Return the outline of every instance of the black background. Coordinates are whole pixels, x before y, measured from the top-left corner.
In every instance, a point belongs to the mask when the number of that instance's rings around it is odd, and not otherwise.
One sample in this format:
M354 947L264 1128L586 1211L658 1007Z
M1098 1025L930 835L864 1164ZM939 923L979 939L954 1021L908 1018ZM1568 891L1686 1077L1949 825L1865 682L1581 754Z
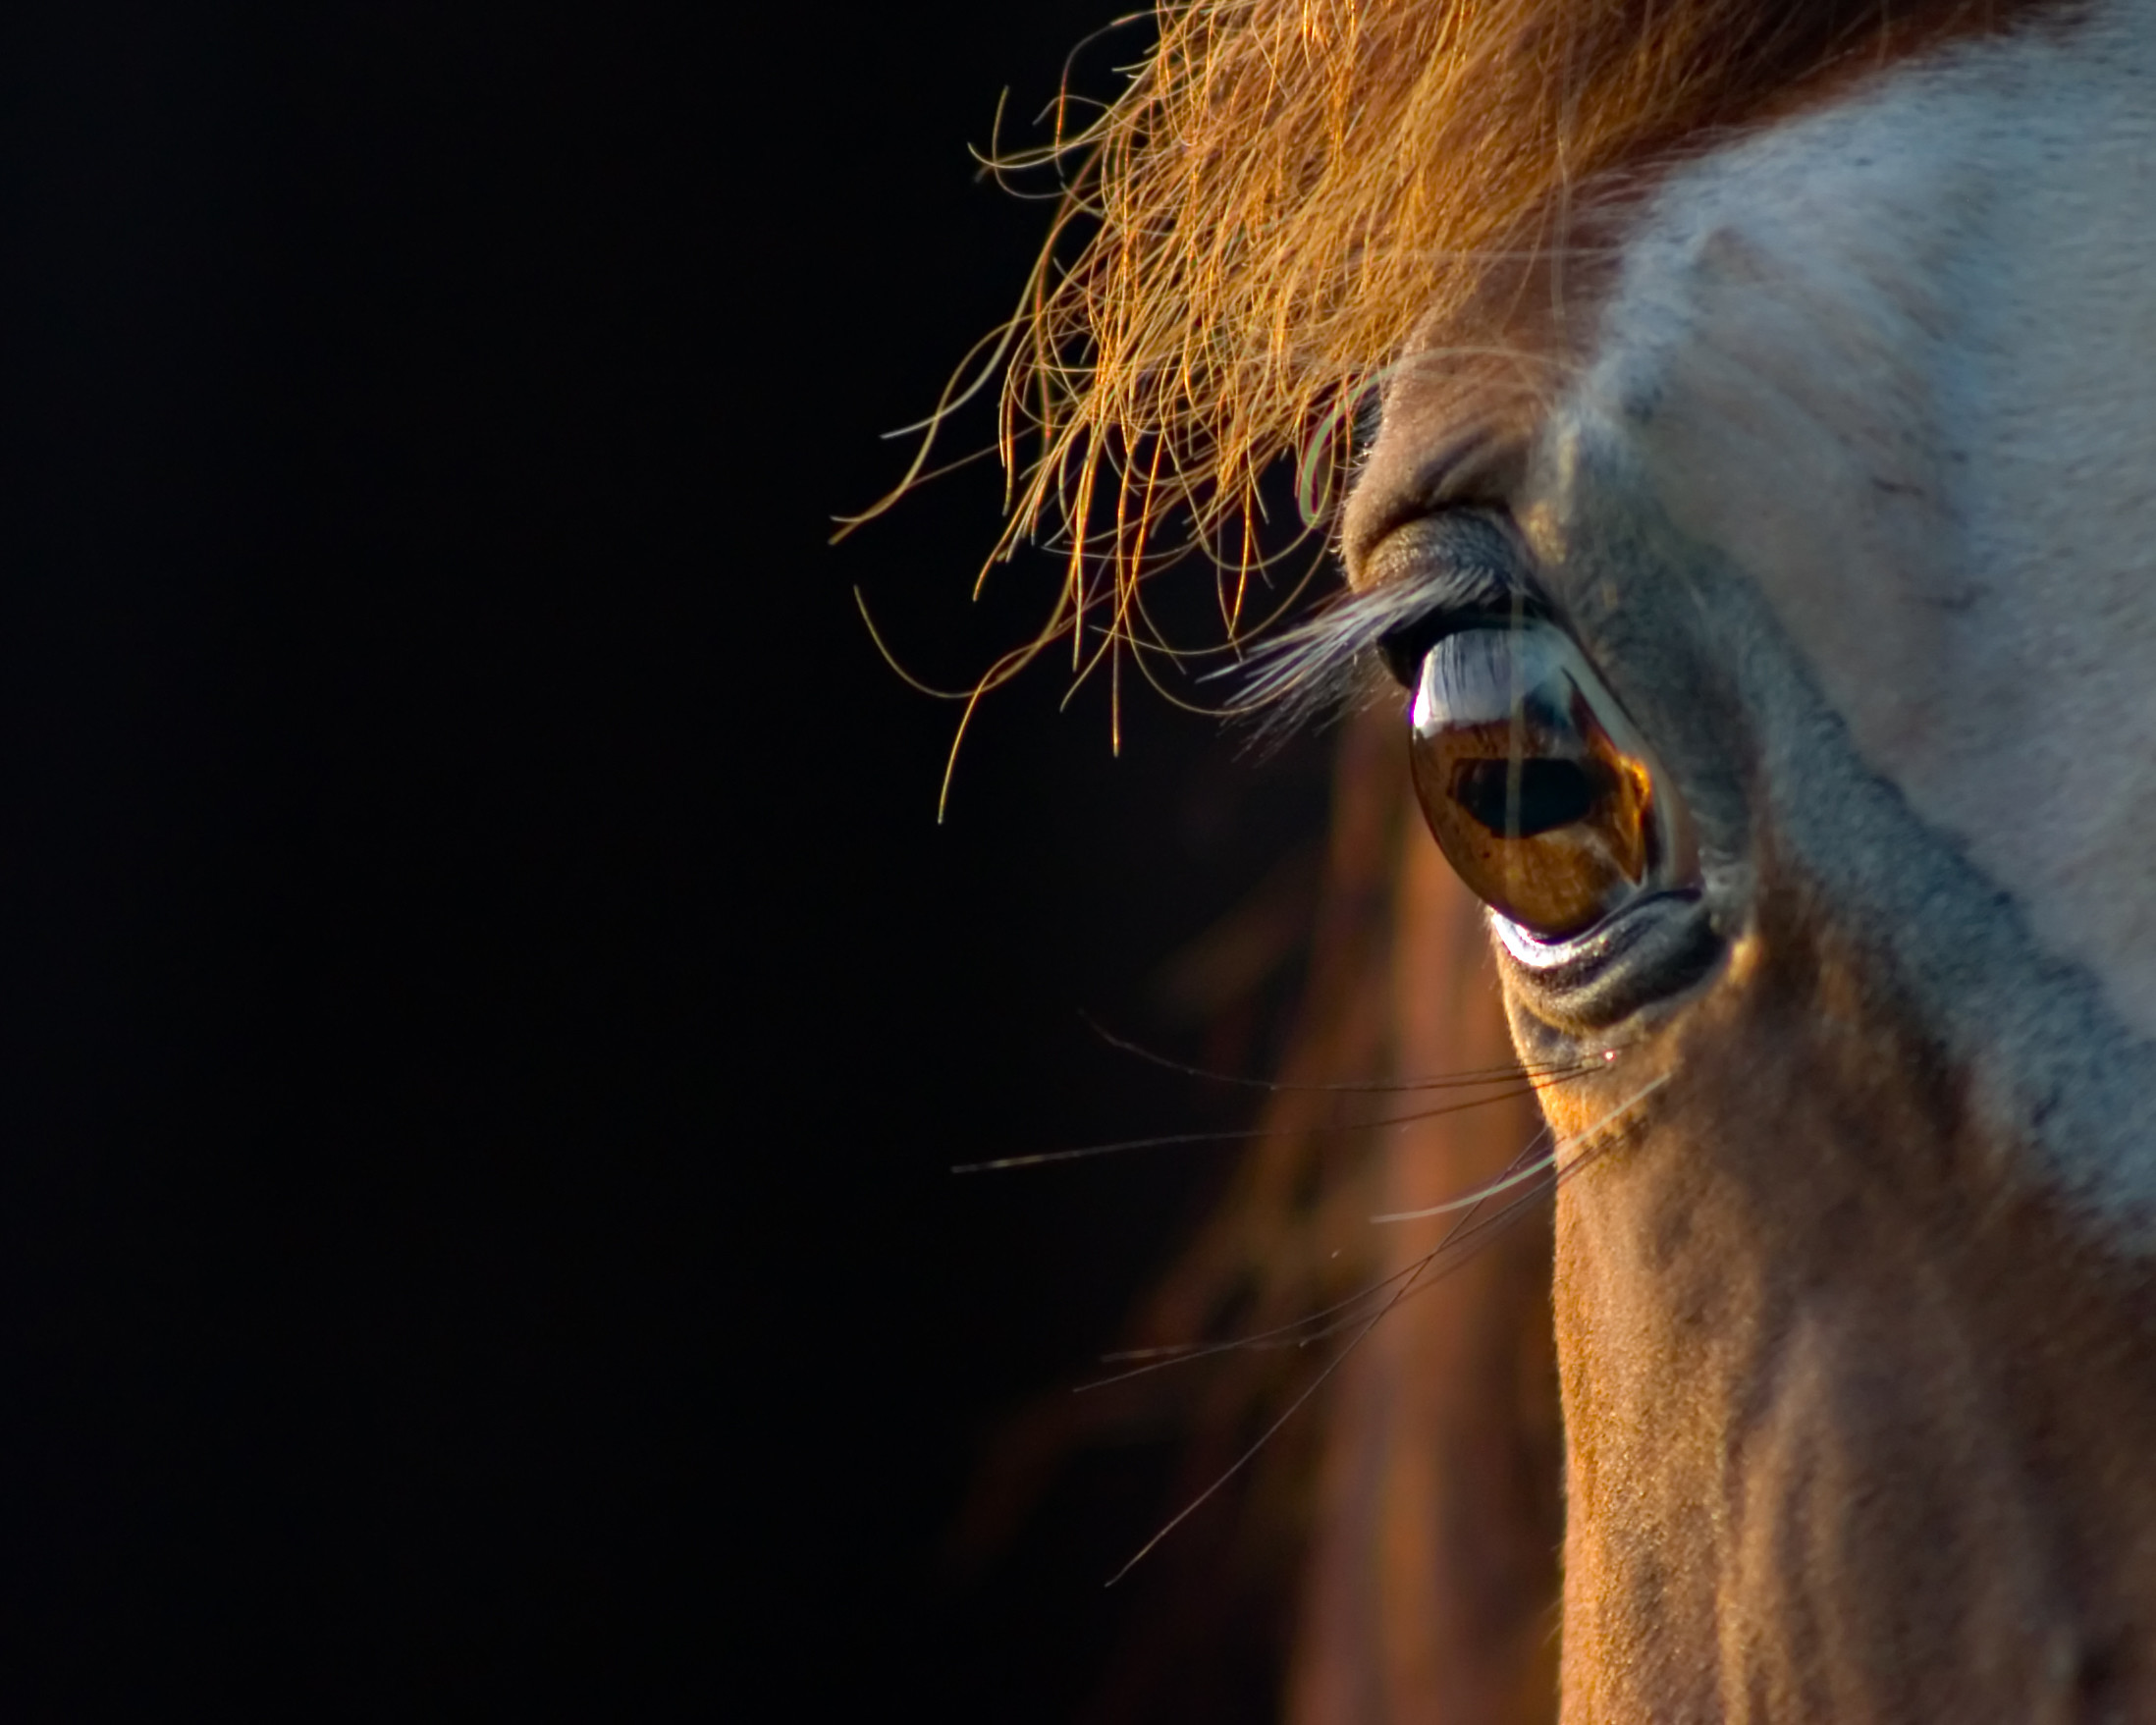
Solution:
M1070 1717L1152 1594L1099 1586L1159 1515L1160 1455L1082 1462L1012 1548L984 1570L943 1553L949 1525L999 1415L1083 1374L1218 1175L1204 1162L954 1182L952 1160L1222 1118L1222 1105L1105 1053L1077 1024L1081 1006L1174 1044L1149 979L1309 834L1322 797L1310 750L1261 773L1207 724L1134 702L1123 759L1108 756L1105 698L1044 672L986 713L940 829L934 799L955 713L906 691L876 657L854 613L855 583L924 675L955 682L1023 627L1053 569L1024 563L975 611L963 598L997 524L994 473L956 475L835 551L828 517L874 499L901 465L876 433L918 416L971 341L1011 306L1048 216L982 184L969 162L1007 84L1021 119L1052 95L1066 49L1112 12L1091 0L796 7L335 4L23 7L0 31L0 1711L13 1718L856 1717L919 1708L943 1721ZM1083 61L1088 88L1112 89L1113 46Z

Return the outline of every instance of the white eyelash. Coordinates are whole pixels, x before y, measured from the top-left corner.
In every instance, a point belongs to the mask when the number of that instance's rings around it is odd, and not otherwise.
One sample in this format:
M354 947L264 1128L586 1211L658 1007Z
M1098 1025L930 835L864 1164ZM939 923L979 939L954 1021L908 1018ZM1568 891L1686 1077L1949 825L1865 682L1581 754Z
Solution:
M1381 640L1431 609L1444 597L1442 590L1417 583L1399 583L1339 600L1260 647L1245 666L1235 669L1248 677L1229 710L1237 715L1261 715L1261 736L1275 736L1330 718L1372 694L1381 679L1374 656Z

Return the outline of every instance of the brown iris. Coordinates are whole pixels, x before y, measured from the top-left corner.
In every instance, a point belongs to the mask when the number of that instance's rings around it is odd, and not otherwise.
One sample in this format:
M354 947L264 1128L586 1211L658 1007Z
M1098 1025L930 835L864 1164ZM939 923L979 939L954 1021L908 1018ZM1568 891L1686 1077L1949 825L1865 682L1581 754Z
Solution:
M1423 810L1439 846L1469 888L1501 914L1546 940L1581 934L1649 887L1675 861L1672 812L1658 807L1654 773L1622 714L1564 635L1546 623L1527 620L1516 625L1468 628L1438 640L1423 661L1413 708L1412 772Z

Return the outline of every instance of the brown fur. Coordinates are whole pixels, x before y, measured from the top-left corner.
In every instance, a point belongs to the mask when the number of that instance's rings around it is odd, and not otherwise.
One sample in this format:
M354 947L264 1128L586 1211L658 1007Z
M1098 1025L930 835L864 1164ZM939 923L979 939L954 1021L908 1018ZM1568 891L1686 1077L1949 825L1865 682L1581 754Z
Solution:
M2010 1177L2021 1160L1967 1113L1959 1088L1827 921L1765 883L1760 902L1784 907L1742 943L1724 980L1599 1084L1554 1105L1580 1124L1659 1070L1676 1075L1648 1104L1650 1130L1601 1156L1559 1199L1557 1307L1569 1448L1565 1718L2044 1720L2148 1716L2156 1700L2156 1548L2135 1536L2156 1521L2156 1482L2143 1443L2156 1422L2156 1313L2042 1196Z

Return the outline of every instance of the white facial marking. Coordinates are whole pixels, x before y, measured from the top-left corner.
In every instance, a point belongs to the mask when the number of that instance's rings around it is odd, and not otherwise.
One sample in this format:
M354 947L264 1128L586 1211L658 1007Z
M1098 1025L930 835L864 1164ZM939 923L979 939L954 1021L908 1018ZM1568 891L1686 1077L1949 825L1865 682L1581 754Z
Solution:
M1669 516L1755 581L1869 766L2020 904L2037 941L2093 974L2128 1027L2156 1041L2156 0L2113 0L2075 28L1973 45L1716 153L1671 178L1634 239L1577 406L1621 427Z

